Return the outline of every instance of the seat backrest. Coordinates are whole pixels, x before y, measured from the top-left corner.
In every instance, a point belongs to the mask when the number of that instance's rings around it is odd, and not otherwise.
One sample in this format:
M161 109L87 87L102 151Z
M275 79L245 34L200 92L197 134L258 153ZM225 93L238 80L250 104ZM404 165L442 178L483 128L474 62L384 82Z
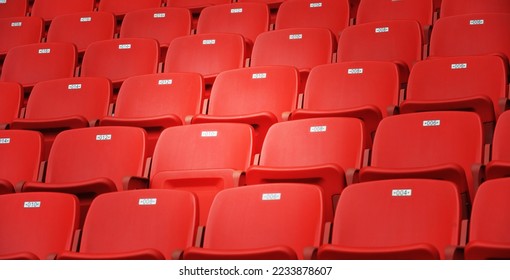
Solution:
M75 45L68 43L58 43L39 43L19 46L11 49L8 52L3 65L0 80L20 83L24 88L32 87L38 82L48 80L72 77L74 76L77 59L77 55Z
M298 91L299 79L298 72L294 67L286 66L261 66L232 70L223 72L219 75L212 89L210 101L207 114L215 116L225 116L246 115L254 113L266 112L270 112L276 116L279 121L283 120L282 113L291 111L296 108Z
M510 2L503 0L486 0L482 1L472 0L442 0L440 12L440 17L445 17L465 14L484 13L510 13Z
M43 30L43 22L41 18L35 17L19 17L1 18L0 16L0 38L3 38L0 41L0 56L3 56L13 47L27 44L38 43L41 41Z
M426 60L416 63L411 72L408 83L407 88L406 100L415 101L445 101L483 95L492 100L493 108L496 117L502 113L502 109L499 105L500 100L507 97L507 73L505 61L497 56L468 56L464 57L449 57ZM459 110L464 108L451 108ZM483 120L487 118L481 117Z
M10 0L8 1L2 1L0 4L0 18L16 17L20 16L24 16L27 14L27 10L29 6L28 0Z
M338 48L338 62L351 61L373 60L390 61L403 66L410 70L415 63L422 59L422 39L421 28L418 22L406 20L391 20L387 21L372 22L348 27L343 31L339 39Z
M146 133L143 129L132 127L92 127L86 128L67 130L62 132L57 135L49 155L45 181L47 183L56 183L79 182L97 178L104 177L111 179L116 185L118 190L123 190L122 181L125 176L143 176L144 164L146 159L145 152Z
M238 34L216 33L210 34L201 34L185 36L174 39L170 44L166 56L165 61L164 72L196 72L202 74L205 79L217 76L221 72L232 69L243 68L245 61L245 45L243 37Z
M376 132L372 151L371 166L390 169L432 167L438 165L456 163L464 169L469 189L473 191L473 179L471 168L473 164L482 162L483 138L481 121L477 114L470 112L442 111L444 112L427 112L406 114L388 117L382 120Z
M449 56L457 56L480 55L495 54L503 56L507 59L510 58L510 37L506 35L510 33L510 18L508 14L498 13L487 13L483 14L470 14L441 18L434 24L434 28L432 32L430 46L430 57Z
M346 170L349 168L360 169L363 163L364 141L364 135L362 121L352 118L313 118L308 119L284 122L274 124L269 130L263 144L260 156L260 165L272 167L297 167L314 166L328 164L334 164Z
M81 70L81 77L91 77L96 76L109 78L115 85L122 82L127 78L132 76L157 73L159 56L159 47L157 41L153 39L143 38L122 38L95 42L90 44L84 54Z
M0 82L0 125L4 125L9 123L19 116L21 105L22 107L23 95L22 87L18 83L4 82Z
M69 194L57 193L35 193L29 193L9 194L0 196L0 237L2 241L0 244L0 255L11 255L19 253L31 254L40 259L45 259L51 254L55 254L65 250L70 250L73 242L73 238L75 231L78 227L79 215L78 201L76 197Z
M189 10L183 8L161 7L157 8L138 10L127 13L123 20L120 31L120 38L134 38L136 37L156 39L161 47L167 47L173 39L182 36L189 35L191 30L191 25L192 19Z
M358 62L344 62L333 64L318 66L312 69L307 81L303 102L303 109L314 110L330 110L347 109L370 105L377 107L381 112L383 117L387 116L387 106L398 106L400 83L397 66L393 63L382 61L366 61Z
M7 168L0 168L0 179L9 181L13 186L22 181L37 181L38 177L40 164L42 159L42 153L43 147L42 136L39 132L24 130L0 130L0 165Z
M284 65L294 66L301 71L310 71L314 66L331 63L334 39L332 34L328 29L322 28L288 28L279 30L265 32L259 35L256 40L253 49L251 61L251 66Z
M127 79L123 84L121 88L116 102L115 117L124 118L142 118L160 116L172 114L179 116L183 123L186 116L198 114L200 110L204 86L202 77L196 73L159 73L132 77Z
M292 248L302 260L304 248L308 246L318 246L321 241L324 220L322 210L322 195L320 190L317 186L300 184L285 184L268 184L245 187L233 188L221 191L216 197L212 204L204 238L204 248L227 250L235 250L240 252L244 249L255 249L273 246L286 246Z
M90 43L103 40L113 39L115 27L115 18L111 13L105 12L82 12L80 13L67 14L55 17L52 21L48 31L47 38L47 42L67 42L75 44L79 53L83 53L90 44Z
M156 145L151 167L151 177L162 171L174 171L208 169L221 169L246 170L250 163L252 152L253 133L251 126L246 124L228 123L210 123L171 127L162 132Z
M99 2L98 9L100 11L104 11L111 12L117 16L123 16L128 13L133 11L152 8L157 8L161 6L162 2L161 0L102 0Z
M510 113L502 113L496 124L494 132L494 136L492 145L491 158L493 160L510 161L510 148L508 144L508 139L510 139Z
M349 25L350 15L349 0L324 0L320 1L300 0L286 0L279 6L275 24L275 29L295 28L313 27L322 28L328 28L337 38L342 30Z
M370 22L390 20L414 20L419 22L422 27L432 25L433 21L434 8L433 5L433 0L398 1L362 0L359 5L356 19L356 23L359 24Z
M100 77L79 77L75 78L70 78L46 81L41 82L35 85L28 100L25 112L25 119L42 119L63 118L71 116L81 116L89 121L98 120L106 116L108 113L112 91L111 83L108 79Z
M268 31L269 25L269 11L267 5L260 3L236 3L210 6L201 11L197 26L197 34L208 33L235 33L240 34L246 39L250 46L252 46L257 36L263 32Z
M257 2L264 3L268 5L270 9L275 9L277 10L280 5L287 0L239 0L237 1L241 3L248 2Z
M178 7L190 9L192 11L198 11L206 7L216 5L231 3L231 0L166 0L167 4L167 6L172 7Z
M189 192L162 189L164 190L139 190L104 194L97 197L92 203L85 221L81 241L80 252L106 254L125 253L145 249L154 249L163 254L166 259L171 259L173 251L179 249L184 249L193 245L195 238L197 222L197 209L196 200L193 194Z
M384 180L357 184L345 189L340 197L336 211L332 234L332 244L342 246L354 248L362 248L366 251L391 247L396 248L407 245L426 244L434 246L437 250L441 259L445 258L444 252L447 246L459 244L461 212L460 201L456 188L453 183L444 181L417 179L399 179L397 180Z
M71 1L63 0L35 0L32 6L31 13L32 16L37 16L42 18L46 21L52 21L56 16L75 13L82 12L92 12L94 8L95 2L94 0L75 0Z

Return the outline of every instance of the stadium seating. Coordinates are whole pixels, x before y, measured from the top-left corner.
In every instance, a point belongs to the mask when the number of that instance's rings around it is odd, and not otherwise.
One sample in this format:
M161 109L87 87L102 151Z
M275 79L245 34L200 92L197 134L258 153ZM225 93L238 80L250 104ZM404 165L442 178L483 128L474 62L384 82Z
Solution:
M24 45L10 49L6 56L2 69L0 81L17 82L21 84L26 91L30 91L36 83L42 81L63 78L73 77L76 69L77 55L75 45L68 43L38 43L34 44Z
M508 207L510 199L509 178L502 178L504 179L490 180L481 185L477 193L473 206L469 235L469 241L465 248L465 258L471 260L475 259L479 260L484 259L510 259L510 240L508 236L510 222Z
M48 30L47 39L48 42L66 42L75 44L78 52L81 56L92 42L113 39L115 30L115 18L111 13L105 12L82 12L80 13L67 14L55 17L52 21Z
M41 41L44 28L42 19L37 17L12 17L8 18L0 18L0 38L3 38L0 41L0 59L3 58L12 47L35 43L39 43Z
M75 232L78 228L79 214L78 202L75 196L67 194L53 193L24 193L22 194L9 194L0 196L0 237L2 241L0 244L0 259L25 260L46 259L62 250L71 250L72 245Z
M159 46L156 40L145 38L122 38L95 42L90 44L85 52L81 68L81 77L105 77L111 80L114 88L119 88L125 79L133 76L157 73L158 69L159 51Z
M98 120L108 115L110 107L112 92L111 84L108 79L99 77L72 78L44 81L35 85L28 100L25 110L24 118L14 119L11 125L11 129L22 129L37 130L44 134L44 151L43 158L47 159L51 147L56 135L64 130L92 126L96 124Z
M474 112L446 112L425 112L388 117L382 120L377 130L372 151L371 164L360 171L360 182L385 179L406 178L419 178L440 179L454 182L458 188L458 193L463 195L463 199L467 205L474 199L476 188L479 182L480 165L483 161L483 147L482 127L480 119Z
M265 67L254 67L232 70L223 72L219 75L213 87L207 113L193 117L190 123L233 122L245 123L253 126L255 131L254 153L259 153L264 138L270 126L280 121L287 120L286 116L297 106L299 77L296 68L288 66L267 66Z
M231 0L166 0L167 4L167 6L172 7L177 7L186 8L190 10L191 12L196 13L200 12L203 8L216 5L231 3Z
M10 0L8 1L2 1L0 4L0 18L17 17L22 16L26 16L29 5L28 0Z
M79 252L63 252L56 257L60 260L115 259L125 260L142 259L170 259L174 250L187 248L192 245L195 240L195 236L197 221L197 207L194 195L188 192L169 190L135 190L123 192L104 194L97 197L92 204L84 225Z
M152 8L156 8L160 7L162 3L161 0L99 0L98 11L103 11L112 12L115 16L119 18L123 18L126 14L133 11Z
M396 112L400 97L400 83L398 69L394 63L383 61L362 61L358 62L344 62L314 67L310 73L304 93L303 104L302 108L295 110L289 118L293 120L316 117L354 117L363 120L369 146L371 145L372 138L381 119Z
M187 116L191 116L199 113L200 111L204 85L202 77L196 73L159 73L132 77L127 79L121 87L116 103L115 114L101 119L99 124L102 126L135 126L144 128L148 134L147 149L147 154L152 155L157 140L162 130L168 127L185 124Z
M304 259L304 249L309 246L318 246L321 241L323 229L322 200L321 190L316 186L300 184L268 184L228 189L220 192L214 200L206 227L203 248L192 247L185 250L182 255L184 260L197 259L257 259L261 260L282 259Z
M486 178L487 180L492 179L504 177L510 177L510 150L508 146L508 139L510 139L510 113L504 111L501 115L496 124L492 146L491 161L487 164L485 172Z
M441 11L440 16L443 17L468 14L485 13L510 13L510 2L503 0L486 0L482 1L472 0L442 0L441 7Z
M344 190L339 201L333 227L331 244L324 245L318 250L317 259L342 259L346 260L361 259L413 260L430 259L447 259L445 252L448 246L455 246L459 244L461 229L461 210L459 197L455 186L452 182L418 179L402 179L398 180L375 181L351 186Z
M57 16L75 13L84 12L92 12L94 8L95 2L94 0L75 0L71 1L65 0L34 0L31 10L31 16L35 16L43 18L47 22L52 20Z
M14 119L19 117L21 107L23 103L23 93L21 85L17 83L4 82L0 82L0 129L6 128Z
M324 202L324 216L326 221L332 221L336 203L340 194L348 182L352 182L355 172L362 167L364 160L364 136L363 125L360 120L351 118L318 118L285 122L273 125L268 132L262 148L258 165L253 165L246 171L246 181L248 185L253 184L284 182L296 182L314 184L322 187Z
M373 22L351 26L344 29L339 39L337 55L337 62L374 60L379 61L388 61L398 64L401 75L401 80L403 83L407 82L408 75L414 64L422 59L422 39L421 28L418 22L406 20L391 20L389 21L383 21Z
M42 159L41 155L43 148L42 136L39 132L14 130L0 130L0 164L6 168L0 168L0 194L13 193L15 190L14 186L24 181L37 181L39 178L39 170Z

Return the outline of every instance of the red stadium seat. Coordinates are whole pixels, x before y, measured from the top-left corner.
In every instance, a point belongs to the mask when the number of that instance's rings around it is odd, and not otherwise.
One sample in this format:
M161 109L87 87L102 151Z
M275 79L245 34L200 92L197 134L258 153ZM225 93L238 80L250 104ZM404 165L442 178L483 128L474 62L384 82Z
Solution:
M400 83L398 69L394 63L382 61L361 61L359 62L344 62L335 64L321 65L313 68L308 79L303 98L303 108L292 112L290 119L294 120L315 117L354 117L363 120L367 135L366 140L371 144L373 135L381 119L396 112L400 97Z
M122 260L159 259L171 259L173 251L189 247L194 243L197 223L197 207L194 195L187 192L171 190L138 190L125 192L104 194L95 199L87 215L82 234L79 252L63 252L57 256L57 260L73 260L118 259Z
M225 188L235 187L243 184L243 172L249 167L252 154L252 144L253 132L249 125L243 124L227 123L223 124L213 123L171 127L163 131L156 145L152 162L149 187L155 189L166 188L187 190L193 192L197 195L200 212L200 225L204 225L213 199L217 192Z
M459 244L461 228L461 213L460 200L455 186L452 182L418 179L402 179L394 180L376 181L354 185L344 190L339 201L333 227L331 244L324 245L318 250L317 259L370 260L378 259L395 260L405 260L442 259L446 258L445 250L450 246L455 246Z
M501 115L496 124L492 146L491 161L487 164L485 174L486 172L486 179L492 179L504 177L510 177L510 148L508 144L508 139L510 139L510 112L505 112L501 114Z
M83 54L89 45L94 42L99 41L113 39L115 30L115 18L111 13L105 12L82 12L78 13L68 14L55 17L51 23L48 31L47 38L47 42L66 42L75 44L79 53Z
M442 0L441 7L441 11L440 16L445 17L459 15L481 13L510 13L510 2L505 0L486 0L482 1L474 0Z
M385 179L408 178L418 178L439 179L451 181L457 185L459 194L463 195L467 204L473 200L479 179L472 169L482 164L483 155L483 142L482 127L480 119L475 113L469 112L426 112L394 116L383 119L378 127L375 137L370 166L363 168L360 173L360 182Z
M105 77L111 80L115 88L119 88L125 79L133 76L157 73L158 69L159 51L159 46L156 40L144 38L124 38L122 39L115 39L95 42L90 44L84 55L81 70L81 77Z
M183 252L183 259L187 260L196 259L208 260L221 259L227 260L252 259L264 260L279 259L304 259L304 249L309 246L318 246L321 241L324 222L322 211L322 197L320 189L316 186L301 184L269 184L235 188L222 191L218 194L213 203L207 224L202 248L190 247Z
M124 17L128 13L133 11L152 8L156 8L160 7L162 3L161 0L101 0L99 2L98 11L105 11L114 13L118 17Z
M474 202L472 211L469 235L469 241L465 248L465 258L471 260L494 259L510 259L510 241L508 233L510 228L509 203L510 199L509 178L502 178L504 179L490 180L481 185L478 191Z
M29 5L28 0L8 0L0 2L0 18L17 17L22 16L26 16Z
M197 25L197 34L214 33L236 33L242 35L246 42L247 52L248 56L250 54L255 40L258 35L263 32L268 31L269 25L269 11L267 5L259 3L246 2L248 3L236 3L220 5L210 6L204 9L200 14Z
M318 118L304 120L284 122L273 125L269 131L263 145L258 165L252 165L246 172L246 184L254 184L284 182L295 182L315 184L322 188L324 200L324 216L327 221L332 221L336 202L343 189L347 186L347 182L352 182L353 174L362 167L364 159L364 152L365 144L363 126L361 120L350 118Z
M135 126L144 128L148 134L147 151L147 155L152 155L156 143L159 136L163 129L170 127L184 124L186 117L194 115L199 113L204 89L204 85L202 77L196 73L162 73L156 74L145 75L128 78L121 87L116 103L115 112L113 116L104 118L100 120L100 126Z
M233 122L237 122L249 124L254 127L255 133L254 152L258 153L268 129L273 124L287 119L286 115L297 107L299 77L297 71L294 67L286 66L268 66L266 67L254 67L232 70L223 72L219 75L213 87L207 114L194 116L190 123Z
M0 164L6 168L0 168L0 194L11 193L15 191L15 186L25 181L37 181L39 178L39 170L42 159L43 143L41 133L31 131L9 130L0 130Z
M46 21L51 21L56 17L62 15L83 12L92 12L94 8L95 2L94 0L75 0L71 1L65 0L35 0L32 6L31 13L32 16L37 16L42 18Z
M405 83L407 81L408 75L414 64L422 59L422 39L421 28L418 22L406 20L391 20L383 21L373 22L351 26L345 29L340 37L338 47L338 62L375 60L378 61L388 61L398 64L401 75L401 81Z
M35 43L39 43L41 40L43 32L43 22L41 18L35 17L12 17L8 18L0 18L0 38L3 38L0 41L0 58L3 58L11 48L18 46Z
M6 128L14 119L19 117L21 107L23 103L23 91L21 86L17 83L4 82L0 82L0 129Z
M231 0L166 0L167 4L167 6L172 7L177 7L186 8L190 10L191 12L195 13L200 12L203 8L211 6L224 4L231 3Z
M108 79L99 77L90 77L86 78L72 78L44 81L35 85L28 100L25 111L24 118L16 119L11 123L11 128L16 129L22 129L37 130L44 134L45 150L43 157L47 159L51 147L56 135L64 130L94 126L98 120L108 115L111 101L112 91L111 84Z
M24 193L22 194L10 194L0 196L0 238L2 241L0 244L0 259L26 260L29 259L46 259L62 250L71 250L75 233L78 228L79 214L78 202L75 196L67 194L49 193Z
M0 78L1 81L16 82L20 83L26 91L31 89L36 83L47 80L73 77L76 69L77 55L75 45L68 43L37 43L35 44L23 45L10 49L6 57L2 68L2 72Z

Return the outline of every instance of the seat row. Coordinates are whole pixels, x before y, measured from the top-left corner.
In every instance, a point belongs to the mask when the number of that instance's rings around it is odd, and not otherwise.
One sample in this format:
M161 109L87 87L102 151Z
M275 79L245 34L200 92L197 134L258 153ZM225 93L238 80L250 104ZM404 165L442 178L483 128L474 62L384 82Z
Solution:
M178 190L134 190L100 195L93 201L82 229L78 226L79 214L78 200L71 194L41 192L0 195L0 237L0 259L56 259L60 260L121 259L183 259L187 260L240 259L408 259L508 259L510 255L508 233L509 222L507 215L510 196L509 178L488 181L481 187L473 208L473 215L468 229L466 221L461 219L460 200L455 186L451 182L422 179L399 179L361 183L348 187L340 197L333 224L324 223L321 189L314 185L291 183L267 184L221 190L214 199L205 229L198 226L198 206L196 198L192 193ZM465 237L469 230L469 242Z

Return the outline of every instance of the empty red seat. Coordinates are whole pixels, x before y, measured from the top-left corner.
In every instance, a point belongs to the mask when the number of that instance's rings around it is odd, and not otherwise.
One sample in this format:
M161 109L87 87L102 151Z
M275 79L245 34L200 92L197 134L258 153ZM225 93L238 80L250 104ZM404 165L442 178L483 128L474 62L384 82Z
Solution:
M112 12L115 16L120 17L124 17L124 15L128 13L133 11L152 8L156 8L161 6L161 0L103 0L99 1L98 10L103 11Z
M467 14L484 13L510 13L510 2L503 0L486 0L482 1L472 0L442 0L441 7L440 16L444 17Z
M26 192L42 191L49 192L62 192L75 194L79 197L81 206L82 222L92 199L99 194L107 192L121 191L125 189L123 182L134 176L138 177L143 176L146 157L145 152L145 133L143 129L132 127L92 127L67 130L58 134L51 149L47 165L44 182L27 182L21 187L21 191Z
M498 55L504 57L508 63L510 56L510 37L506 35L510 34L510 18L508 14L500 13L483 13L479 14L468 14L441 18L434 24L434 28L432 32L430 46L430 57L453 56L486 55Z
M335 64L321 65L312 69L305 89L302 108L291 113L290 120L316 117L355 117L363 120L367 135L366 140L371 144L373 135L381 119L394 113L400 98L400 84L398 68L394 63L382 61L357 61L353 62L343 62Z
M47 159L52 144L57 134L64 130L93 126L101 119L108 115L111 103L112 89L110 81L108 79L100 77L90 77L72 78L44 81L35 85L28 100L23 118L13 120L10 128L17 129L25 129L41 131L44 134L45 146L44 158Z
M51 21L57 16L81 12L92 12L94 8L95 2L94 0L75 0L71 1L65 0L35 0L32 6L31 13L32 16L37 16L42 18L46 21Z
M399 178L424 178L448 180L454 182L458 188L458 193L464 195L466 203L472 202L479 179L477 175L483 158L483 140L481 121L477 114L470 112L426 112L400 115L388 117L382 120L377 130L373 146L370 166L363 168L360 173L360 182L368 181ZM472 169L478 166L475 173Z
M5 0L7 1L2 1L0 4L0 18L17 17L22 16L26 16L27 14L27 10L29 6L28 0Z
M471 56L467 57L449 57L426 60L416 63L411 73L407 87L406 98L401 105L400 113L427 111L454 110L465 110L477 112L483 123L491 124L492 128L496 120L506 107L508 90L506 65L503 59L497 56ZM486 132L486 139L491 139L492 129Z
M9 50L6 57L2 68L2 72L0 77L0 81L17 82L23 86L25 90L29 90L37 83L41 81L63 78L73 77L76 69L77 55L75 45L68 43L58 43L40 43L18 46Z
M290 66L261 66L232 70L223 72L219 75L212 89L207 114L194 116L190 123L233 122L247 123L255 128L254 152L258 153L268 129L275 123L286 120L289 113L297 107L299 78L297 70Z
M318 118L284 122L274 125L269 129L260 154L260 159L257 165L252 165L246 172L246 184L255 184L281 182L295 182L316 184L322 188L324 201L324 216L327 221L333 221L334 207L342 191L353 179L353 174L362 167L364 160L364 153L365 143L363 125L360 120L352 118Z
M510 191L509 187L510 179L504 177L503 179L489 180L482 184L478 190L473 206L469 234L469 241L465 248L465 258L470 260L493 259L510 259L510 241L508 233L510 228L509 204L510 198Z
M354 185L345 189L340 198L336 212L333 227L331 244L324 245L318 250L317 259L337 259L350 260L357 259L372 260L377 259L398 260L446 259L445 250L450 246L455 246L459 244L461 228L461 213L460 200L455 185L450 182L433 180L412 179L376 181Z
M93 42L111 39L113 39L115 30L115 18L111 13L105 12L82 12L80 13L67 14L55 17L52 21L48 31L47 38L47 42L66 42L75 44L79 53L83 54L89 45Z
M312 27L323 28L328 28L337 38L345 27L349 26L350 18L349 0L323 0L319 1L301 0L287 0L282 3L278 10L275 26L275 29Z
M25 181L37 181L39 178L39 170L42 159L43 143L41 133L31 131L9 130L0 130L0 164L5 167L0 169L0 194L13 193L15 190L14 186Z
M410 71L415 63L422 59L422 39L421 28L418 22L406 20L391 20L385 21L372 22L348 27L342 33L339 39L338 48L338 62L353 61L364 61L368 60L385 61L389 61L395 63L399 66L402 82L406 82Z
M197 195L200 212L199 224L204 225L213 199L217 192L223 189L243 185L244 172L251 164L253 131L249 125L232 123L213 123L211 124L201 124L170 127L163 131L156 145L152 161L149 187L156 189L166 188L187 190L193 192Z
M85 52L81 68L81 77L105 77L111 80L115 88L119 88L125 79L138 75L157 73L158 69L159 51L159 46L157 41L153 39L143 38L122 38L95 42L90 44Z
M190 10L191 12L195 13L200 12L203 8L216 5L231 3L231 0L166 0L167 4L167 6L172 7L177 7L186 8Z
M219 33L213 33L211 34L202 34L192 35L176 38L170 43L165 60L164 72L195 72L200 74L204 77L206 84L212 85L217 75L224 71L232 69L242 68L245 63L245 45L243 37L239 34Z
M79 252L62 252L56 258L60 260L113 259L129 260L138 259L170 259L174 250L186 248L193 245L195 238L197 219L197 210L196 199L192 193L173 190L137 190L125 192L104 194L95 199L87 215L81 239Z
M18 83L4 82L0 82L0 128L6 128L14 119L19 117L20 112L23 102L23 92L22 87Z
M189 35L191 31L191 27L192 19L189 10L183 8L161 7L157 8L138 10L127 13L123 20L120 30L120 38L133 38L137 37L144 38L151 38L157 40L162 49L162 54L164 54L170 43L174 39L181 36Z
M39 43L41 40L43 32L43 22L41 18L35 17L19 17L1 18L0 16L0 38L3 38L0 41L0 58L4 57L12 47L35 43Z
M269 25L269 11L267 5L260 3L246 2L248 3L236 3L210 6L201 11L196 30L197 34L210 33L236 33L242 35L246 41L248 55L250 54L255 40L258 35L263 32L268 31Z
M228 189L220 192L214 200L206 227L203 248L190 247L183 252L183 259L187 260L194 259L210 260L219 259L231 260L248 259L269 260L274 259L304 259L304 248L311 246L318 246L321 242L324 221L322 211L322 195L320 190L317 186L301 184L269 184Z
M501 115L496 124L492 146L491 157L491 161L487 164L486 169L486 179L492 179L504 177L510 177L510 151L508 141L510 138L510 113L505 112L501 114Z
M16 260L31 259L46 259L51 255L55 254L63 250L71 250L75 233L78 228L79 214L78 202L75 196L67 194L51 193L25 193L21 194L12 194L0 196L0 237L2 241L0 244L0 259L12 259Z
M277 9L285 0L239 0L237 1L241 3L248 2L258 2L263 3L269 6L270 9ZM168 0L171 1L173 0Z
M127 79L121 87L116 103L114 116L109 117L105 117L100 120L100 125L105 126L135 126L144 128L148 134L147 151L148 155L152 155L156 142L162 130L172 126L183 125L186 121L186 117L200 113L204 85L202 77L196 73L159 73L132 77Z

